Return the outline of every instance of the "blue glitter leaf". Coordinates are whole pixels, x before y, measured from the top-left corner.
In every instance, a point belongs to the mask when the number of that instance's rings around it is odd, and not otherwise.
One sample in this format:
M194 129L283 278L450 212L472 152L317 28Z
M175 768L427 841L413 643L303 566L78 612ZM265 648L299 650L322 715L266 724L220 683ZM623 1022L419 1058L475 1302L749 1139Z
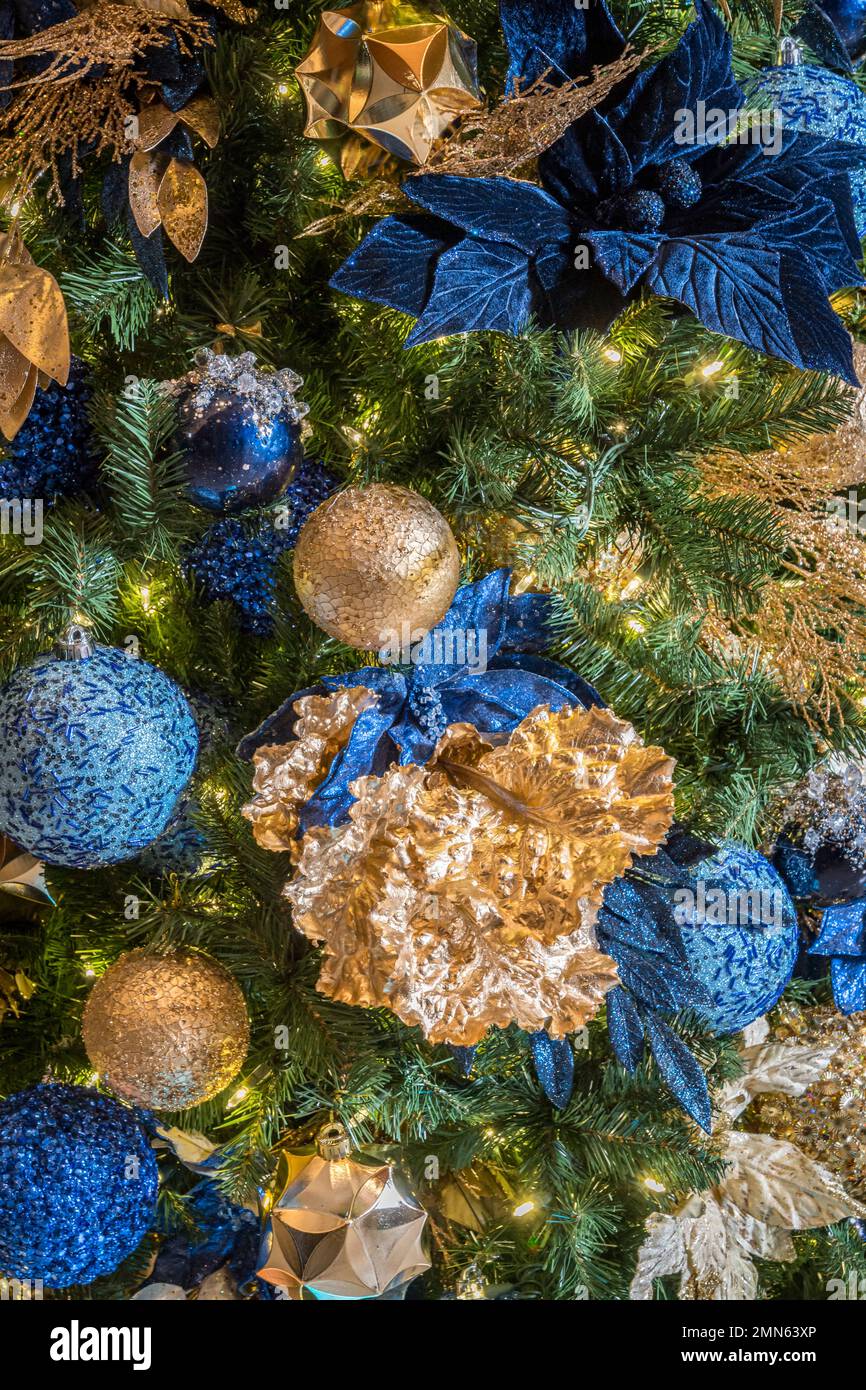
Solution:
M669 1088L686 1111L706 1133L711 1133L711 1103L706 1078L699 1064L685 1044L663 1021L649 1013L643 1016L646 1033L653 1056Z
M609 1034L614 1051L619 1061L630 1073L634 1073L643 1056L645 1035L640 1015L628 993L620 985L608 992L605 999Z
M553 1040L544 1030L531 1034L530 1038L536 1074L546 1096L557 1109L564 1109L572 1095L574 1071L574 1057L569 1040Z

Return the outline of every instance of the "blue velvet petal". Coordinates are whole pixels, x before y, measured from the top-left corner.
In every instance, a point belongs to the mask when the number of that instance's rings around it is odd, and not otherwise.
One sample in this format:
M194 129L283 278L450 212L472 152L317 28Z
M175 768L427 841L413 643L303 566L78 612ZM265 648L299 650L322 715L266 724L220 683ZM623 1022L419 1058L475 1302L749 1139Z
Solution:
M640 1015L631 998L619 985L608 992L605 998L609 1035L613 1049L620 1063L633 1075L642 1058L644 1049L644 1030Z
M575 124L539 158L539 176L544 187L579 219L594 223L596 205L602 199L629 188L633 182L634 172L627 152L622 142L598 111L590 111Z
M847 958L835 958L831 964L831 976L835 1003L843 1014L849 1015L866 1009L866 960L854 960Z
M648 1013L644 1017L646 1035L654 1058L665 1081L676 1098L686 1111L706 1133L711 1133L711 1103L706 1078L699 1064L683 1041L660 1019Z
M731 70L731 42L723 24L709 4L696 0L697 17L688 27L676 48L656 66L638 75L621 103L607 114L607 121L623 143L636 172L648 165L659 165L677 157L696 158L701 152L701 145L677 143L677 112L696 112L699 101L704 102L706 110L738 111L743 104L743 96Z
M655 293L674 299L688 307L706 327L801 367L806 365L793 333L786 307L786 289L781 282L781 258L778 252L765 248L758 238L743 234L672 240L662 245L646 277L646 283Z
M466 237L462 242L439 257L433 288L427 305L406 342L406 348L455 334L482 331L498 331L515 335L527 326L532 304L529 258L525 252L515 247Z
M535 260L534 269L540 289L533 303L534 313L540 325L566 331L591 329L604 334L625 308L627 301L621 290L594 265L579 269L574 265L576 245L587 238L575 237L571 246L564 244L553 247Z
M574 1072L574 1056L569 1040L554 1040L543 1030L530 1035L531 1044L536 1074L546 1096L557 1109L564 1109L572 1095Z
M507 85L510 89L518 78L524 84L535 80L552 67L560 77L572 78L588 73L592 66L608 63L620 55L625 45L624 40L603 0L586 0L581 5L568 0L500 0L500 18L510 57Z
M418 317L424 309L431 290L436 262L441 253L453 245L460 234L448 224L424 215L389 218L378 223L331 279L331 286L349 295L383 304Z
M853 344L849 333L829 303L826 285L809 258L800 254L782 252L780 274L788 314L798 354L791 358L795 365L841 377L854 387L859 385L853 362Z
M402 189L414 202L436 216L448 221L486 242L500 242L519 248L528 255L534 255L552 243L570 237L570 219L562 205L537 185L515 180L471 178L447 175L421 174L406 180Z
M629 292L635 285L651 264L663 239L662 235L644 234L613 230L586 233L583 238L593 248L595 264L624 292Z
M477 1046L466 1047L449 1044L449 1049L453 1056L455 1063L462 1074L466 1077L470 1075L474 1062L477 1051Z

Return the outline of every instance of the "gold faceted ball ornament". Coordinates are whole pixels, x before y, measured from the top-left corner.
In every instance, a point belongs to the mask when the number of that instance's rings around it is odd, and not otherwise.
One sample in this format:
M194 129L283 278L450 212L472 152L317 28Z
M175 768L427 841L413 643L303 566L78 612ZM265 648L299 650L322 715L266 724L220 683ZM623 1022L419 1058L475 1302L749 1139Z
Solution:
M289 1299L393 1299L401 1297L409 1283L430 1266L421 1241L428 1216L394 1165L352 1157L352 1145L341 1124L328 1124L319 1132L317 1155L282 1154L278 1179L280 1194L272 1208L260 1251L259 1278L287 1291Z
M456 541L446 520L425 498L406 488L388 484L374 484L367 487L352 487L326 500L312 513L300 532L294 556L294 580L300 602L311 619L328 634L360 650L378 650L399 648L419 640L444 617L455 595L460 576L460 558Z
M179 949L160 954L142 948L124 953L94 985L84 1011L83 1035L88 1057L101 1078L119 1096L132 1103L160 1110L186 1109L213 1098L238 1076L249 1047L249 1021L243 993L232 975L214 959L197 951Z
M480 106L475 43L445 16L430 7L400 0L367 0L341 9L323 9L309 53L295 71L307 104L306 136L335 146L345 174L350 177L369 166L366 148L423 166L433 145L459 114Z

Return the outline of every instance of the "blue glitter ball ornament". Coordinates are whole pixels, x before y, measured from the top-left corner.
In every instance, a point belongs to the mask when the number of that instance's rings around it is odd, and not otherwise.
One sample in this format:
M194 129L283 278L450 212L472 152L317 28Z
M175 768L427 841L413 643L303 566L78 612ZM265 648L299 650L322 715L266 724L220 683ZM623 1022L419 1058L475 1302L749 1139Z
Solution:
M204 602L229 600L237 607L242 630L264 637L272 632L279 556L294 547L300 529L307 517L336 488L337 480L316 460L304 460L295 478L286 491L280 512L272 522L265 522L251 529L238 519L228 518L215 522L186 553L187 573L201 585Z
M233 513L272 502L284 494L303 457L300 424L308 408L294 396L303 380L286 368L273 373L259 370L252 352L234 359L204 349L193 372L171 386L178 399L179 427L172 446L185 457L188 499L197 507L214 512Z
M156 1216L157 1166L146 1132L133 1110L91 1089L61 1084L40 1084L0 1102L0 1272L18 1279L42 1280L51 1289L86 1283L112 1271L135 1250Z
M37 393L27 419L11 442L5 445L0 462L0 498L39 499L46 505L51 505L60 497L69 497L94 492L98 479L98 462L93 446L88 417L88 406L92 393L87 381L87 370L81 360L73 359L66 387L53 382Z
M163 832L195 765L199 737L192 713L179 687L161 671L116 649L91 645L82 629L73 626L54 651L15 672L0 692L0 745L5 750L0 773L0 831L45 862L89 869L131 858Z
M683 881L689 887L676 897L678 922L690 969L708 991L713 1003L701 1009L715 1033L722 1035L737 1032L767 1012L776 1003L791 978L798 954L799 936L796 912L783 881L765 857L741 845L730 843L688 869Z
M855 145L866 145L866 96L849 78L826 69L795 62L768 69L743 85L743 90L750 108L768 112L780 112L784 126L827 136ZM856 229L860 237L866 236L866 166L849 170ZM768 144L768 173L772 172L772 152Z

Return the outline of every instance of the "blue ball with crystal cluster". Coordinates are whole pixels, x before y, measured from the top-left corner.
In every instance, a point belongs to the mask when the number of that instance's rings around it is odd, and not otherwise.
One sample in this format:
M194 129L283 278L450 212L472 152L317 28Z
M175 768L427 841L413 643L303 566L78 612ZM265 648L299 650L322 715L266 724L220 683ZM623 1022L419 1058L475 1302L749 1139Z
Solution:
M720 850L689 868L683 881L685 888L675 896L677 920L691 971L709 992L713 1005L701 1009L714 1032L722 1036L741 1030L774 1006L791 978L798 955L799 935L796 911L782 879L764 856L742 845L727 843Z
M187 496L194 506L211 512L234 513L276 501L286 490L303 458L300 423L308 408L294 397L303 380L287 368L268 373L257 368L252 352L234 358L204 350L194 371L173 385L178 404L179 426L172 445L184 457Z
M133 1110L111 1098L88 1088L61 1084L40 1084L0 1102L0 1272L21 1280L40 1280L51 1289L89 1283L114 1269L135 1250L156 1216L157 1164L146 1131Z
M769 68L743 85L743 90L750 108L768 112L780 112L784 127L830 137L854 145L866 146L866 94L849 78L828 69L799 63ZM859 237L866 235L866 165L849 170L855 224ZM772 174L772 149L768 146L767 161L768 173Z
M0 831L45 862L84 869L117 862L133 857L164 830L194 769L198 744L196 724L183 693L169 677L143 660L133 659L113 647L89 646L84 640L84 654L68 660L59 654L43 654L27 667L19 668L0 691L0 741L4 754L0 771Z

